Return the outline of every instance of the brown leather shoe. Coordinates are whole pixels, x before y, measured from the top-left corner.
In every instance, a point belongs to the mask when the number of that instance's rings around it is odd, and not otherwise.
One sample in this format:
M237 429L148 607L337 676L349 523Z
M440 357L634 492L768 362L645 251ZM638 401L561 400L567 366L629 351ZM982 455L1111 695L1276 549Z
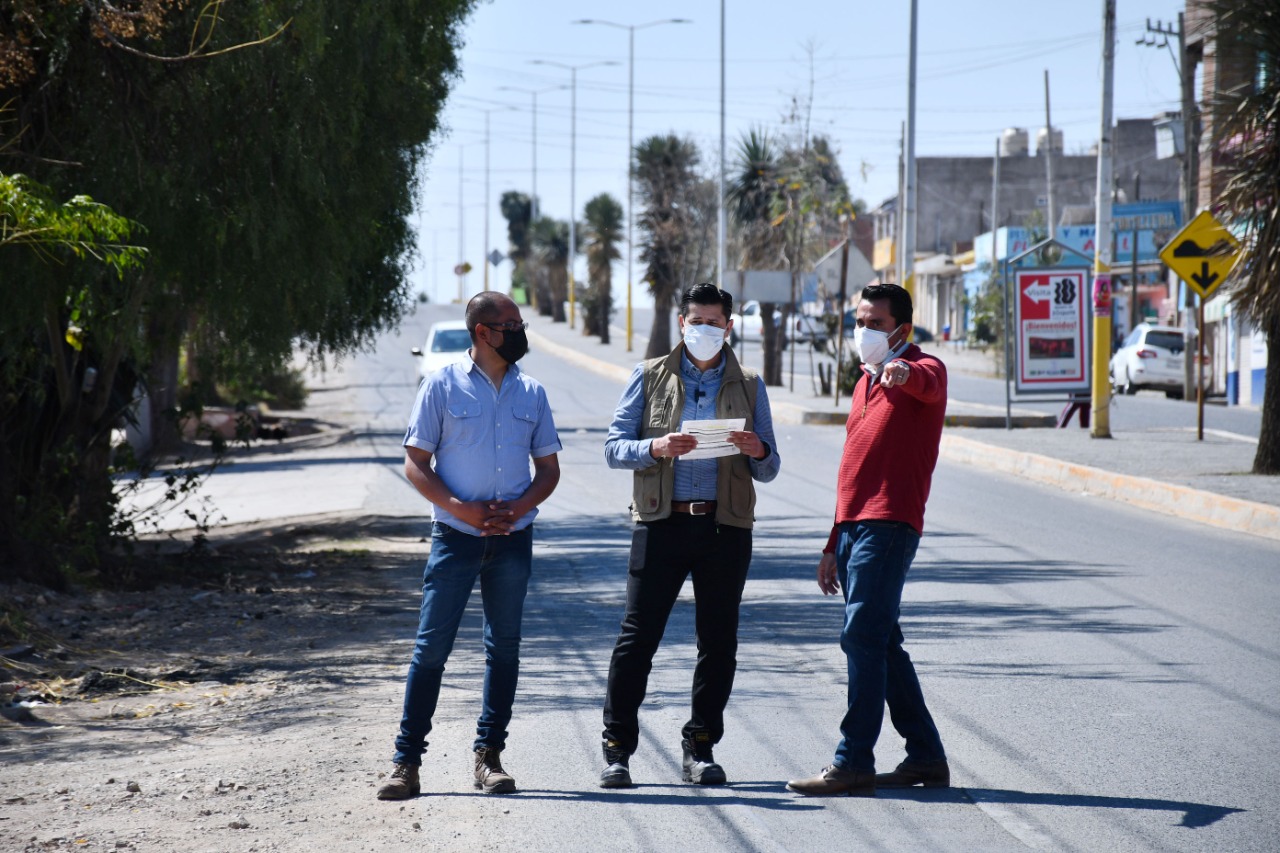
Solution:
M877 786L887 788L907 788L918 784L928 788L946 788L950 786L949 767L945 760L927 762L903 762L891 773L877 774L875 781Z
M503 770L500 761L501 749L483 747L475 751L475 787L486 793L511 793L517 791L514 779Z
M394 764L395 768L388 782L378 789L377 796L378 800L403 800L420 794L419 767L405 764Z
M806 779L789 781L786 786L788 790L808 796L825 796L842 795L872 797L876 794L876 775L871 771L850 771L830 764L817 776Z

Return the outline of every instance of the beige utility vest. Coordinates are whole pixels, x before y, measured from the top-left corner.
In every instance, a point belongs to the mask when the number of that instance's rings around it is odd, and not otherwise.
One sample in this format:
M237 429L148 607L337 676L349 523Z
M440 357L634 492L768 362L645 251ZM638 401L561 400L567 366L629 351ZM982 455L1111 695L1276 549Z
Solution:
M685 386L680 370L685 345L681 342L670 355L643 361L643 390L645 402L640 423L640 439L655 439L679 429L685 402ZM718 458L716 522L720 524L749 529L753 527L756 498L747 455L736 454ZM717 419L745 418L744 431L754 431L754 408L757 395L757 372L740 366L730 347L721 349L724 369L716 400ZM634 521L653 521L670 517L674 476L674 458L660 458L656 465L634 471L632 513Z

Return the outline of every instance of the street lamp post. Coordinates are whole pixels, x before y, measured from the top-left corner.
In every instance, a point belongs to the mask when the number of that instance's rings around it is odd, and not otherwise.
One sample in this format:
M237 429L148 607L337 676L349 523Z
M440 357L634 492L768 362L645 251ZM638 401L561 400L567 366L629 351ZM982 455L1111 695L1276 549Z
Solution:
M564 89L567 86L559 85L539 89L505 86L497 87L502 91L514 91L532 95L532 189L531 202L531 221L538 219L539 213L537 191L537 116L538 110L537 103L538 95L546 92Z
M464 105L471 109L476 109L484 114L485 120L485 142L484 215L483 258L482 263L484 267L484 280L483 287L485 291L489 291L489 263L487 258L491 248L489 244L490 208L491 201L490 194L490 114L495 111L515 111L517 107L506 105L485 109Z
M548 60L530 60L531 64L551 66L567 69L571 72L571 142L569 248L567 261L569 309L569 328L575 328L575 286L574 265L577 247L576 238L576 75L578 70L602 66L615 66L621 64L614 61L603 61L574 65Z
M633 234L634 184L634 154L633 150L634 110L634 37L636 29L643 29L664 24L676 24L693 23L688 19L673 18L653 21L644 24L630 25L595 19L581 19L572 23L602 25L627 30L629 34L628 129L628 203L627 208L628 218L627 309L627 352L632 351L633 320L632 313L632 285L634 246ZM660 310L655 304L655 310Z

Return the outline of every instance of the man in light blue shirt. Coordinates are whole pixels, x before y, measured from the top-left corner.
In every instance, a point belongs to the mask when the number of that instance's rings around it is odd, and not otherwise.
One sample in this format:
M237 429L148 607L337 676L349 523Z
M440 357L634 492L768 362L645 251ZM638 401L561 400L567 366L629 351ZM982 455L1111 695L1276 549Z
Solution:
M558 452L561 448L543 387L514 364L527 352L526 328L517 306L505 295L485 291L467 303L466 322L472 341L469 358L441 369L421 384L405 438L407 479L434 506L431 551L424 573L419 629L408 675L400 730L395 742L393 777L378 790L378 799L403 800L420 793L419 769L439 696L442 675L470 594L478 578L482 593L485 664L481 712L473 745L475 787L487 793L513 793L516 783L501 765L518 677L522 613L531 567L532 524L539 504L551 494L559 480Z
M691 716L682 729L683 780L704 785L725 784L726 774L711 752L724 734L723 716L735 677L739 608L750 562L755 500L754 481L769 482L777 476L780 466L766 390L760 376L741 366L725 343L731 328L732 296L707 282L686 289L681 300L680 327L683 341L670 354L638 365L619 403L606 440L605 455L609 467L633 470L633 530L624 618L610 664L604 712L602 788L631 787L629 759L639 742L638 710L644 698L653 659L684 580L693 577L698 655L693 677ZM742 420L741 428L730 431L721 453L705 457L696 452L699 439L681 425L704 420Z

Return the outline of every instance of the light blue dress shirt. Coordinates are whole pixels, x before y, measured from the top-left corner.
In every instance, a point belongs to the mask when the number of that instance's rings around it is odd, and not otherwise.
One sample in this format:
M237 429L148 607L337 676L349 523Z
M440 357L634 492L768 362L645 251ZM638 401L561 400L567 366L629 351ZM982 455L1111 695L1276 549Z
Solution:
M650 453L652 439L639 439L644 406L643 365L637 365L616 409L605 443L606 463L612 468L633 470L646 468L659 462ZM683 352L681 358L681 375L684 382L685 400L681 421L716 419L716 398L724 371L724 361L705 371L699 371ZM679 501L716 500L718 459L683 460L677 457L674 466L673 499ZM768 455L762 460L748 459L751 475L758 482L769 482L778 475L780 463L764 379L757 377L758 386L753 417L753 430L768 447Z
M551 455L562 450L544 388L514 364L510 365L499 389L470 357L441 369L420 385L403 444L432 453L435 471L454 496L462 500L512 500L525 493L532 480L530 459ZM458 519L441 506L433 504L435 520L475 536L482 531ZM516 522L514 530L528 528L537 514L536 507Z

